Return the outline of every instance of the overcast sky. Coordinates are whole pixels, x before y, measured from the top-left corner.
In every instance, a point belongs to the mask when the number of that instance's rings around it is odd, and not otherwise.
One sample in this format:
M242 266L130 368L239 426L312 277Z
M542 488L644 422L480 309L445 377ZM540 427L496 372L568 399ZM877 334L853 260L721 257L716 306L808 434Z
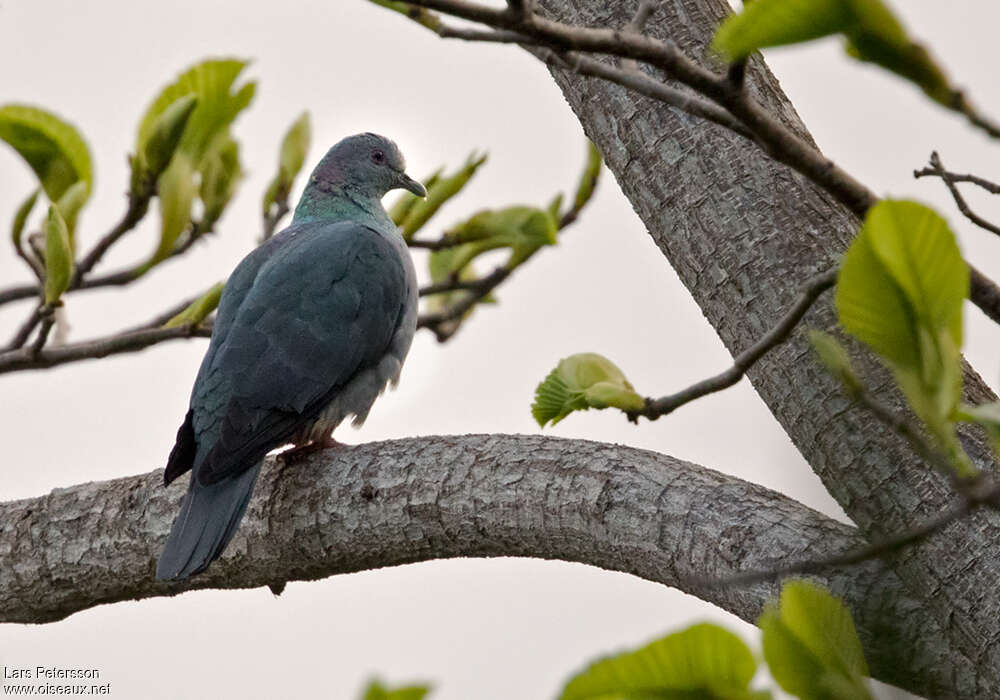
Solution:
M306 0L294 2L1 0L0 5L0 101L42 105L71 121L87 136L94 157L97 187L77 229L85 247L109 228L123 212L127 153L134 145L137 120L160 87L188 65L209 55L253 58L246 75L260 82L255 102L235 125L249 176L214 237L181 260L164 266L134 288L73 295L67 303L73 338L82 339L143 320L227 275L259 236L259 195L274 171L278 142L286 126L305 108L312 113L314 143L307 169L340 137L361 131L381 132L398 141L413 174L421 177L443 164L456 167L472 149L487 149L491 159L467 189L434 222L440 228L482 207L543 203L574 184L584 156L583 132L542 65L514 48L445 43L397 16L358 0ZM679 626L706 619L726 622L756 647L756 629L681 593L622 574L555 562L499 559L427 563L290 585L278 600L267 590L201 593L93 608L50 626L0 626L0 665L98 667L118 698L311 697L351 698L373 672L395 681L435 680L435 700L553 697L566 675L597 655L647 641ZM498 305L478 311L458 337L444 347L419 332L397 391L379 400L363 430L338 430L344 442L464 432L538 432L529 412L534 387L562 356L581 351L601 352L619 363L642 394L664 395L727 366L729 355L649 238L613 179L606 172L592 206L554 249L545 250L501 288ZM163 466L185 408L205 341L169 344L130 356L0 377L0 422L4 447L0 501L33 496L61 486L145 472ZM951 168L999 177L995 146L900 82L843 57L836 41L769 53L771 64L824 151L877 192L932 202L957 226L966 254L988 273L1000 278L999 242L961 221L939 183L911 178L935 148ZM609 411L574 415L546 433L655 449L775 488L832 515L844 517L745 381L659 421L633 426ZM913 33L928 40L954 77L989 114L1000 115L992 55L1000 10L995 2L913 0L896 4ZM12 150L0 146L0 224L35 186L32 174ZM970 310L968 356L988 381L997 384L1000 333ZM133 262L153 250L157 227L153 216L109 255L104 270ZM0 286L27 279L21 262L0 248ZM23 304L0 308L0 330L5 338L29 308ZM972 191L969 200L985 215L1000 221L1000 206Z

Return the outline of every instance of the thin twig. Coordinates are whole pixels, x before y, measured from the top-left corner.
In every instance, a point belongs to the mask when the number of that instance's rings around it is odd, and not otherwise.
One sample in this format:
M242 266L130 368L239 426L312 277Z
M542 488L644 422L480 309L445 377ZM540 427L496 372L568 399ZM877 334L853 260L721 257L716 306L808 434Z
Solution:
M418 317L417 328L427 328L433 331L439 342L444 342L452 336L457 331L459 324L453 322L457 321L501 284L513 271L509 268L501 266L485 277L469 282L465 289L470 292L464 296L458 301L442 311L422 315Z
M33 357L37 358L43 349L48 339L48 337L56 321L55 310L52 306L47 305L43 307L43 315L41 325L35 340L30 347L30 352Z
M168 340L197 337L209 337L211 333L210 327L185 325L168 328L156 328L133 331L43 350L35 354L31 348L24 348L0 354L0 374L15 371L33 369L42 369L87 359L95 359L117 354L134 352Z
M947 175L950 180L955 183L969 183L974 184L992 194L1000 194L1000 184L972 174L958 174L947 170ZM914 170L914 177L918 179L925 176L940 176L939 168L929 167L918 170Z
M656 399L646 399L646 405L643 411L629 414L629 419L634 421L640 416L655 420L700 397L729 388L740 381L747 370L770 350L784 342L820 295L836 283L838 269L833 268L813 278L803 286L794 304L785 314L765 335L735 358L732 366L721 373L692 385L674 394Z
M272 207L273 211L266 212L263 218L263 228L260 242L264 242L273 236L279 223L290 210L289 204L286 196L275 202L276 206Z
M802 561L766 569L748 571L725 577L713 579L690 579L691 584L707 588L735 586L743 586L795 575L818 574L830 568L853 565L892 554L905 547L914 545L958 520L985 506L996 507L1000 498L1000 484L984 477L967 489L960 500L938 515L906 531L872 543L866 546L821 558Z
M94 247L77 265L69 287L73 288L79 287L81 281L103 257L110 248L125 234L132 230L147 213L150 201L155 191L153 185L145 185L136 193L130 192L128 196L128 206L123 217Z
M930 167L914 172L914 178L930 175L940 177L948 189L959 211L970 221L977 226L996 235L1000 235L1000 227L974 213L958 189L955 177L945 169L937 151L933 151L930 156ZM977 184L987 183L988 181L979 180ZM998 187L992 183L988 183L993 187Z
M497 30L522 34L527 39L518 39L518 43L542 46L557 52L571 51L603 54L632 59L662 70L668 77L685 85L724 108L753 135L754 141L770 156L799 172L830 194L859 218L864 218L869 208L879 200L873 192L826 157L812 144L795 133L767 109L755 101L747 90L735 90L727 75L717 75L683 53L675 43L660 41L644 34L629 34L609 29L574 26L534 15L530 23L521 23L507 11L462 0L407 0L414 8L423 8L424 27L435 23L426 21L427 11L431 10L485 25ZM970 266L972 274L972 301L992 319L1000 323L1000 287ZM499 36L492 40L509 41L509 37ZM479 32L484 38L491 33Z
M407 245L412 248L423 249L437 251L457 246L463 243L445 236L440 238L435 240L407 239Z
M15 350L22 347L27 341L33 331L41 319L44 306L44 302L40 302L22 324L8 345L6 346L5 351Z
M649 18L655 10L655 6L648 0L641 0L634 15L625 28L626 33L641 34ZM639 71L638 63L633 59L625 58L618 61L621 68L626 71Z
M727 111L716 104L696 94L672 87L638 70L626 70L577 53L561 54L550 50L524 47L547 64L558 68L571 70L580 75L598 78L612 82L669 105L694 116L716 123L752 141L756 141L753 134Z

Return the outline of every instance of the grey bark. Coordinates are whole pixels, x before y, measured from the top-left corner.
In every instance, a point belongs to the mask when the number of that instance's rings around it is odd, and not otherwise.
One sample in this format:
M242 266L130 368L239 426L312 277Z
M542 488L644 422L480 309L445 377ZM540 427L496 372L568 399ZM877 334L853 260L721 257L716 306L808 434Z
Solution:
M797 173L765 156L742 137L609 83L553 70L556 81L651 234L733 355L752 344L794 299L796 287L812 275L837 263L859 223L841 206ZM949 487L871 416L848 403L836 385L813 360L801 329L789 343L768 355L748 373L750 381L831 493L870 539L907 529L944 508L953 495ZM889 562L910 592L942 625L945 639L972 661L971 676L957 677L951 694L973 697L1000 697L1000 554L1000 514L985 510L955 524ZM729 8L725 0L673 0L660 3L645 29L656 38L674 40L689 56L706 57L712 33ZM582 26L619 27L627 23L634 4L583 0L540 0L547 15ZM747 89L791 128L808 135L791 105L761 60L750 61ZM902 406L886 375L868 357L862 362L877 394L893 406ZM983 469L995 469L989 451L978 434L964 433L963 442ZM837 326L830 302L825 302L807 317L805 326L833 330ZM976 402L995 398L978 376L966 367L966 397Z
M163 489L161 471L56 490L46 496L0 504L0 622L50 622L95 605L206 588L247 588L426 560L453 557L523 556L574 561L632 574L687 591L753 622L778 589L771 583L738 588L707 588L689 583L693 578L720 577L741 569L766 567L854 548L864 543L858 532L771 490L671 457L629 447L537 436L471 435L407 439L328 450L287 468L266 464L244 522L224 556L207 573L177 585L154 581L155 561L184 492L183 484ZM875 676L929 695L946 695L954 677L967 677L971 670L938 639L941 631L883 562L873 561L818 578L851 605Z

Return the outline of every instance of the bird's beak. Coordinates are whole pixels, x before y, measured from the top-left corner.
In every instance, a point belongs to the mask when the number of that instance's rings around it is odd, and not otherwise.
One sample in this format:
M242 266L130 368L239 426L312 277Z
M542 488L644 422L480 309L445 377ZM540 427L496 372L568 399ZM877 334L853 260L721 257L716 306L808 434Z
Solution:
M427 192L425 186L404 173L400 173L398 179L398 186L411 192L419 197L427 197Z

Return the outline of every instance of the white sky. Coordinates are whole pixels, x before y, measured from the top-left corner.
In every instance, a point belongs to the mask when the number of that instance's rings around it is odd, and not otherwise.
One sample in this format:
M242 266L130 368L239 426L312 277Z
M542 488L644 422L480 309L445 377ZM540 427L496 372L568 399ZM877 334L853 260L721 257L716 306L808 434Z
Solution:
M404 19L357 0L251 3L226 0L166 2L3 0L0 4L0 104L12 101L43 105L78 125L91 144L98 182L78 229L85 248L121 216L127 179L124 154L133 146L138 118L161 85L202 57L230 55L255 59L247 74L259 81L258 98L236 125L249 175L217 236L133 288L72 295L67 306L75 338L88 337L140 321L228 274L259 234L259 195L273 172L280 135L303 108L312 111L314 142L307 169L343 135L371 129L396 139L414 175L422 176L444 163L454 167L473 149L488 149L492 157L468 189L435 220L438 229L482 207L544 202L573 186L584 156L582 131L542 65L514 48L444 43ZM278 600L267 591L209 592L95 608L50 626L0 626L0 665L97 667L118 698L351 697L375 671L392 681L436 680L435 700L553 697L566 675L597 655L646 641L680 625L706 619L726 621L756 646L756 630L686 595L630 576L562 563L500 559L441 561L290 585ZM729 357L607 173L592 206L555 249L546 250L499 291L500 305L479 311L458 338L440 348L427 333L418 334L398 391L380 400L363 430L337 432L347 442L444 433L538 431L528 412L534 386L565 354L598 351L617 361L642 394L666 394L727 366ZM0 501L37 495L59 486L144 472L164 465L205 343L193 340L110 360L0 377L0 418L4 447ZM961 221L939 183L910 177L936 147L950 168L996 176L993 145L901 83L843 57L835 41L768 55L801 115L827 153L877 192L934 202L960 232L966 253L988 273L1000 278L999 242ZM548 433L655 449L767 485L834 515L839 511L747 383L655 422L632 426L613 413L576 414ZM899 5L912 32L930 41L953 76L989 114L1000 115L991 55L1000 8L991 2L913 0ZM0 146L0 224L35 185L32 174L11 150ZM969 313L969 357L991 383L997 380L1000 334L974 310ZM153 217L110 255L104 270L130 263L152 250L157 228ZM28 279L19 260L0 249L0 286ZM23 303L0 308L0 329L6 338L29 308ZM970 190L969 198L982 214L1000 221L1000 206Z

